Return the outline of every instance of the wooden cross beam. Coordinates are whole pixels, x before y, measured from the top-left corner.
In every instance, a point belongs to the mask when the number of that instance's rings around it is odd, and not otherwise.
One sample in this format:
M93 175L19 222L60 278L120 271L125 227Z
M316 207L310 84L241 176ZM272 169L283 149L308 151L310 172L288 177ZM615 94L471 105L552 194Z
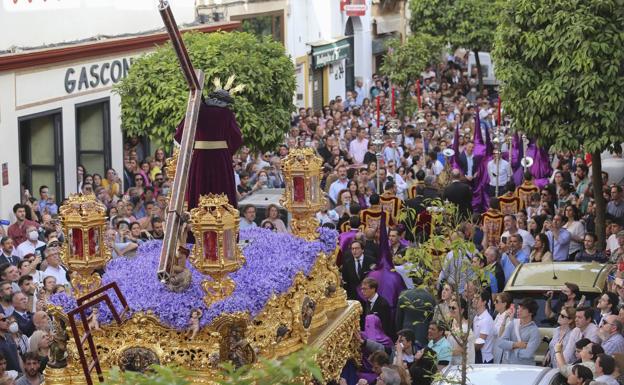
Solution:
M189 94L180 151L171 193L171 197L165 217L165 229L158 270L158 278L163 282L168 282L172 274L176 257L178 238L182 220L185 195L188 182L188 174L194 145L194 141L204 82L204 72L194 69L171 10L169 3L165 0L160 0L159 10L177 56L189 89Z

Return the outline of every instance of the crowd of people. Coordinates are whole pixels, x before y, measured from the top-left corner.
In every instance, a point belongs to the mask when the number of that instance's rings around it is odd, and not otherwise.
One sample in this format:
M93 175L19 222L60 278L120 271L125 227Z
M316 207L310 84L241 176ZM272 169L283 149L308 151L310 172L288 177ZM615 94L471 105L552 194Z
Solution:
M286 183L280 163L292 147L313 147L323 160L321 187L327 196L327 206L315 215L321 225L340 230L340 267L348 298L363 302L362 337L366 359L359 368L359 381L389 385L430 384L432 375L448 365L460 363L464 354L469 363L510 363L535 365L535 352L541 340L534 318L539 306L530 298L515 303L503 289L518 264L569 261L609 263L624 271L624 195L621 185L609 184L607 173L603 173L601 190L607 202L606 245L597 244L596 210L588 158L584 153L563 152L550 154L548 175L538 175L511 158L513 147L506 139L485 156L476 152L497 126L496 95L486 87L478 92L476 72L467 74L461 57L426 69L407 97L422 105L421 115L403 116L400 135L383 135L383 144L378 149L371 139L378 130L385 132L388 122L395 119L392 93L395 89L384 76L375 75L368 90L360 78L344 97L338 95L319 111L301 108L292 119L290 130L278 150L255 154L244 145L232 159L239 201L264 189L284 188ZM2 258L0 269L0 367L1 376L16 378L18 374L34 383L50 358L51 332L45 306L50 294L69 289L68 272L59 259L60 248L65 239L59 220L59 209L47 186L38 186L39 197L33 197L25 188L22 201L14 205L14 218L9 227L0 227ZM584 302L575 283L568 283L547 300L545 313L557 325L545 364L559 369L570 385L585 384L591 379L604 384L624 384L620 374L624 342L622 335L624 316L624 283L617 280L596 304ZM109 168L103 176L79 166L77 192L94 195L107 209L108 226L105 238L115 257L133 257L142 242L163 238L164 215L172 182L165 173L166 153L158 148L151 157L137 138L130 138L124 147L124 167L121 173ZM463 219L453 236L474 242L477 253L465 256L490 277L485 285L469 277L454 279L447 265L441 272L436 292L428 292L400 262L405 250L427 240L432 225L427 207L436 197L456 204ZM289 232L288 221L277 205L269 205L260 219L255 205L240 205L240 228L260 226L279 232ZM379 260L386 239L404 288L386 299L388 282L368 276ZM400 211L408 208L416 211L425 223L409 223L399 218ZM452 334L456 328L470 335L467 352ZM415 300L428 309L407 310ZM477 194L485 194L490 199L475 205ZM35 357L40 364L35 372L29 370ZM382 225L389 234L379 240ZM477 180L488 181L483 192Z

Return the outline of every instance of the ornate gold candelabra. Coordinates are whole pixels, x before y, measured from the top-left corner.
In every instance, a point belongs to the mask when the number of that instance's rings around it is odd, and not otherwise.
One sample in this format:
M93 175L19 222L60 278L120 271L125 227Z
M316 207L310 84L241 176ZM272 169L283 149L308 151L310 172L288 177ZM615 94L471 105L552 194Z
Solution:
M67 235L67 242L65 242L61 251L62 262L72 271L71 284L77 298L100 287L101 283L101 276L95 271L103 268L113 255L104 241L106 218L106 209L104 205L97 201L95 195L71 194L67 203L59 209L64 233Z
M322 163L322 159L315 154L313 149L309 148L300 148L296 149L291 149L288 155L282 162L282 168L286 182L286 188L280 203L292 214L291 229L293 234L307 240L313 240L317 238L316 230L319 224L314 215L326 205L326 199L321 195L320 184Z
M235 287L234 281L226 275L237 270L244 264L244 258L237 243L239 224L239 213L233 206L229 204L227 196L223 194L215 195L200 196L199 206L191 210L191 227L196 241L190 261L197 270L212 277L212 281L205 280L201 283L206 295L203 300L208 306L231 295Z

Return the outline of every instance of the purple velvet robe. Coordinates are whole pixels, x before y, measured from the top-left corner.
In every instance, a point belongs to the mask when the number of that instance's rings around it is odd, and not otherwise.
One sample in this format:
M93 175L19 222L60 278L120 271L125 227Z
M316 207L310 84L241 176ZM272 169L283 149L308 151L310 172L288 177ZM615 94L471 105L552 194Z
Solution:
M473 210L478 213L485 212L489 205L488 187L489 179L487 171L487 165L492 157L493 148L488 129L485 130L486 134L485 143L480 128L479 113L477 109L475 119L475 128L473 140L475 144L474 153L475 161L477 164L477 178L473 179L473 198L472 202Z
M195 141L227 141L228 149L214 149L208 150L194 149L190 166L186 196L189 210L197 206L200 195L225 193L228 197L230 204L237 206L235 181L232 163L232 157L242 144L242 135L233 112L227 108L212 106L208 106L202 101L199 113L195 137ZM184 125L184 118L177 127L174 138L177 142L181 142Z
M534 162L530 169L531 173L534 178L534 182L539 189L543 188L549 181L548 179L553 171L547 150L537 145L535 139L531 139L527 148L526 156L532 157Z
M366 276L374 279L379 283L378 294L388 301L394 319L395 311L400 293L407 288L401 275L394 270L386 226L380 226L380 255L375 269ZM385 223L385 211L382 215L382 223Z

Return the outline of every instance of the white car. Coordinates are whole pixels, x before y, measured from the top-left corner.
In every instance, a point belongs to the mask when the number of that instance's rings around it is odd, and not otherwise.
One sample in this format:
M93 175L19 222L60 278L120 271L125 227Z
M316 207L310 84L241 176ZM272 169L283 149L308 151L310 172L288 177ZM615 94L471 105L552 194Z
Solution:
M486 364L480 364L476 365L469 365L467 369L467 384L474 385L550 385L561 384L562 376L558 375L558 369L536 366L502 364L498 365ZM461 383L461 366L449 366L443 371L443 375L446 380L439 381L434 383L436 385L448 385Z

